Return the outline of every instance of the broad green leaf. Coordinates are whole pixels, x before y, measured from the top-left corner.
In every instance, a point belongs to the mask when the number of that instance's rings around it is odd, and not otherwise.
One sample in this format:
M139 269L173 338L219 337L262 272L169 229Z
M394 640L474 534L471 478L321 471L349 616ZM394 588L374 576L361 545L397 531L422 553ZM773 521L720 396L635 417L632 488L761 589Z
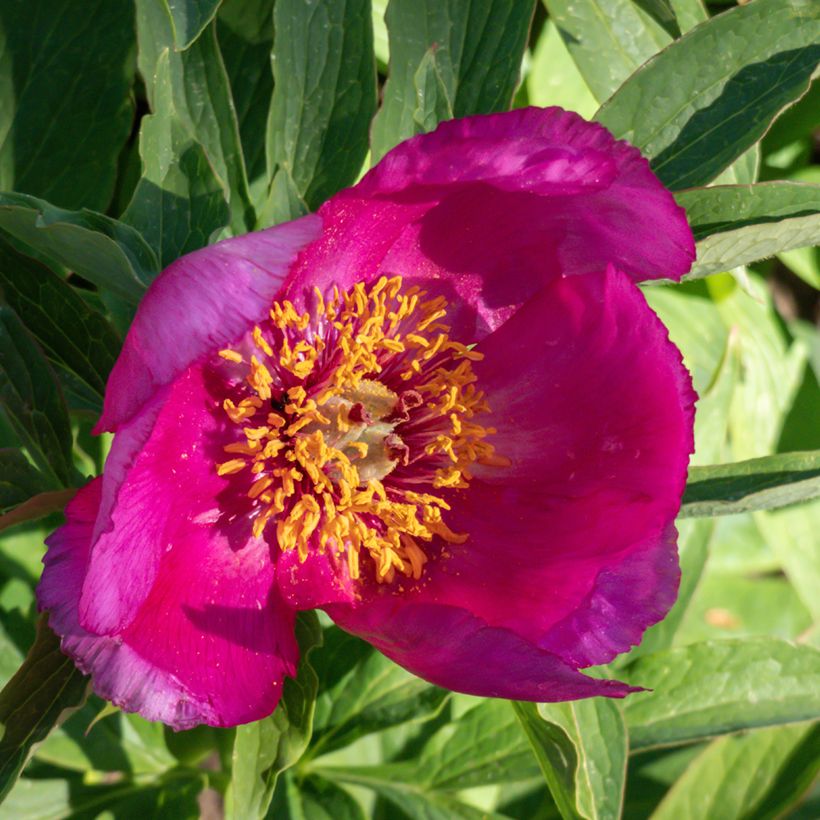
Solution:
M256 201L255 191L258 184L267 193L267 180L265 150L265 131L273 90L273 75L271 63L271 54L273 47L273 0L223 0L217 20L219 48L223 57L231 88L252 197Z
M673 37L659 21L650 13L646 3L627 0L543 0L576 65L596 99L601 103L608 98L646 61L671 42Z
M413 112L413 121L419 132L428 132L434 129L441 121L452 119L453 115L452 104L437 60L435 48L430 48L425 54L414 76L413 82L416 96L416 106Z
M674 190L708 183L760 138L778 114L805 94L820 57L820 9L813 0L756 0L704 22L665 49L631 76L602 107L595 117L618 137L628 140L644 153L665 185Z
M704 4L703 0L671 0L671 5L675 13L675 17L682 32L685 33L700 23L708 19L709 15Z
M202 33L215 16L221 0L162 0L163 4L167 4L173 27L173 36L177 50L187 49Z
M175 119L179 133L178 157L182 156L184 143L189 140L200 146L209 167L206 173L219 184L230 207L232 232L243 233L253 227L255 219L250 197L236 114L228 75L217 43L216 24L209 25L185 51L178 51L164 0L137 0L137 15L139 50L138 65L146 84L146 92L153 114L161 119ZM148 173L151 157L145 149L155 150L156 146L144 146L141 140L140 150L144 166L143 177ZM207 2L207 19L213 17L217 4ZM158 164L170 164L170 157Z
M383 91L383 104L373 123L371 148L373 162L378 161L391 147L423 130L415 116L418 106L418 71L429 50L435 51L435 61L450 108L455 117L506 110L509 106L517 83L534 4L528 0L444 0L390 0L385 16L389 37L390 59L389 75ZM425 130L434 123L427 116Z
M177 115L172 97L169 54L166 49L158 59L155 104L157 112L142 119L140 138L140 153L143 159L143 175L122 220L138 230L154 249L163 267L184 254L207 245L212 236L229 222L229 210L224 191L210 164L201 144L194 140Z
M0 741L0 801L7 795L20 773L34 745L40 741L64 718L68 711L80 707L87 696L88 681L76 668L71 660L61 652L58 639L47 625L47 616L43 614L38 622L37 637L23 665L0 693L0 726L4 729Z
M314 776L296 780L286 774L281 780L269 814L279 820L365 820L366 817L362 808L346 790L330 781Z
M652 815L653 820L741 820L751 817L774 817L797 801L810 784L820 768L820 727L801 724L796 726L774 727L739 736L722 737L713 741L699 754L673 786ZM778 782L786 774L789 778L789 794L777 793Z
M374 49L380 73L386 74L389 62L389 46L387 29L385 21L385 15L388 4L388 0L372 0L371 4L372 8L372 17L374 41Z
M757 181L761 163L761 152L760 143L756 143L739 157L713 180L712 185L716 186L725 185L751 185Z
M72 488L42 492L28 499L10 511L0 515L0 531L24 522L35 521L52 513L61 512L72 498L76 491Z
M321 682L321 694L318 698L314 723L314 738L309 752L311 759L348 744L364 735L406 722L427 720L437 713L448 696L447 692L412 675L360 640L337 629L327 631L324 645L314 664Z
M138 301L159 270L157 259L150 247L133 228L103 215L86 210L70 211L57 208L42 200L19 194L0 194L0 228L41 255L74 272L98 286L134 304Z
M108 0L86 0L79 14L74 0L42 0L36 3L10 2L0 3L0 189L23 191L67 208L86 207L105 210L114 189L118 155L128 136L133 115L132 83L135 33L131 0L113 3Z
M545 704L515 703L514 708L531 743L555 802L564 819L587 818L591 820L618 820L623 802L628 750L627 733L620 707L613 701L601 697L569 703Z
M597 109L597 103L584 79L579 72L564 43L553 20L549 19L545 22L534 51L526 81L527 98L530 104L544 107L555 105L575 111L585 118L590 118Z
M785 453L734 463L690 468L680 517L709 517L782 507L820 496L820 450L791 453Z
M5 301L12 307L53 363L69 371L102 401L106 382L120 347L120 340L104 317L95 311L63 280L37 261L18 253L0 237L0 288Z
M254 723L237 727L234 743L232 763L232 779L226 801L226 816L235 820L264 816L271 801L278 776L301 758L310 740L318 680L310 662L310 652L321 644L322 634L315 612L301 613L297 621L297 637L300 648L300 658L297 678L286 678L282 699L272 715Z
M56 378L47 361L17 316L9 307L0 305L0 406L14 430L29 450L31 456L44 475L52 477L53 486L70 486L74 477L71 454L72 438L66 406Z
M817 244L820 240L820 185L790 182L768 182L751 185L719 186L682 191L676 195L677 202L684 207L697 242L698 258L688 278L696 278L756 261L790 249Z
M774 639L761 639L714 641L660 652L640 658L621 672L631 684L653 690L630 695L624 708L632 751L679 744L743 730L803 721L815 718L820 714L820 652L809 646L800 646Z
M275 39L273 53L274 93L267 126L267 151L270 177L284 175L291 182L303 209L296 213L284 207L286 199L275 202L271 216L277 222L292 218L315 208L337 191L355 181L367 153L369 124L376 107L376 79L370 4L365 0L323 0L310 4L297 0L277 0L274 10Z
M18 449L12 448L1 448L0 453L0 513L4 513L26 501L49 488L48 482L26 458L24 454Z

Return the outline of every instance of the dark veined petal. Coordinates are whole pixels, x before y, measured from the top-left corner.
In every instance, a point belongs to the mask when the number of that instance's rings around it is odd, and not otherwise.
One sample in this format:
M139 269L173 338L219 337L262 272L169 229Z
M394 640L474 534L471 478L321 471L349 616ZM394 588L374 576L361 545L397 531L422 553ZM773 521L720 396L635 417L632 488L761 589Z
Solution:
M72 657L83 672L91 675L95 691L127 711L138 712L148 719L162 721L180 730L202 723L218 726L230 726L258 719L272 712L281 697L284 676L294 676L299 654L293 631L293 614L274 593L270 566L259 553L232 556L214 531L208 544L206 531L176 545L164 558L151 592L128 629L116 634L100 636L87 631L78 623L79 594L87 568L91 533L100 500L101 480L97 479L80 491L67 509L67 522L50 537L38 594L40 608L50 612L50 625L61 637L63 650Z

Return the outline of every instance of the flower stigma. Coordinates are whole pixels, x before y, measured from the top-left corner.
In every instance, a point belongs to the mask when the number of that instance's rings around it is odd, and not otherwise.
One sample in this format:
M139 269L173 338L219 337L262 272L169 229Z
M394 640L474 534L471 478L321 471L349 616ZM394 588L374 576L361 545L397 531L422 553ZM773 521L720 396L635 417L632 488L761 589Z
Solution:
M275 302L266 321L235 349L220 350L220 357L237 375L222 406L238 438L223 447L228 458L217 466L218 475L229 477L251 503L252 533L260 538L270 524L282 551L296 550L302 562L312 550L331 551L346 562L351 579L359 579L363 570L362 558L369 559L375 580L390 583L399 575L420 579L434 538L448 544L463 544L469 535L452 531L443 520L451 508L442 491L468 488L473 464L502 467L509 464L485 438L496 431L473 420L489 410L483 391L478 390L472 364L484 356L449 337L450 327L444 323L448 305L444 296L430 298L416 286L404 288L401 276L382 277L370 287L360 282L345 292L336 287L327 296L315 288L310 309L300 314L291 301Z

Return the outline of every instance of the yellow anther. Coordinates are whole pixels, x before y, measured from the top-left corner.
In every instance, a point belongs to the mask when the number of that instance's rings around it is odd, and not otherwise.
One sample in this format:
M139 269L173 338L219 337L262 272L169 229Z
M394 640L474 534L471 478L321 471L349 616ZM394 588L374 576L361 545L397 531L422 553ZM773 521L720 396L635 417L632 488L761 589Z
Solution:
M222 476L229 475L237 473L244 469L247 463L244 459L233 459L217 465L217 475Z
M243 359L242 355L237 352L230 349L219 350L219 356L229 361L236 363L241 363Z

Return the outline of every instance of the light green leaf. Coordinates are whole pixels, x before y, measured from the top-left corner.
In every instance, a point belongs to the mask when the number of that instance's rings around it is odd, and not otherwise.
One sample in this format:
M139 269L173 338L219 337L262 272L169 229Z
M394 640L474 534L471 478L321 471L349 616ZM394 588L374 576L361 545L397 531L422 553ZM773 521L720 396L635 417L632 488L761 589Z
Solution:
M321 644L322 634L315 612L301 613L297 620L297 637L300 649L300 658L297 678L286 678L282 699L272 715L254 723L240 726L236 730L233 752L232 779L226 800L226 817L236 820L264 816L270 804L279 774L295 764L302 756L310 740L318 680L310 662L310 652Z
M688 278L697 278L763 259L783 251L820 242L820 185L790 182L767 182L752 185L720 186L682 191L676 195L677 202L684 207L697 242L698 258Z
M528 100L530 104L544 107L555 105L575 111L587 119L591 117L597 109L598 105L587 84L579 72L568 51L553 20L549 18L545 23L534 50L526 82Z
M431 48L435 53L435 62L454 117L505 110L509 107L516 86L533 10L534 0L494 2L485 0L390 0L385 14L390 46L390 71L383 92L383 104L373 123L371 149L374 163L399 142L422 131L415 115L418 107L417 74L423 61ZM424 117L427 128L432 125L432 117ZM443 113L447 110L440 106L437 111Z
M156 103L157 112L143 119L140 136L140 153L143 159L143 174L123 218L125 222L138 230L155 250L163 268L182 255L207 245L211 238L228 223L229 211L222 186L216 177L201 145L192 138L174 110L171 93L168 52L164 50L157 64Z
M645 62L672 41L672 36L666 29L649 11L646 4L627 0L543 0L574 61L596 99L601 103L608 98Z
M760 170L761 160L761 152L760 143L756 143L742 154L713 180L712 185L716 186L737 184L750 185L756 182Z
M221 0L161 0L166 5L172 21L174 41L178 50L187 49L201 34L217 13Z
M128 136L133 115L132 99L134 32L132 0L113 3L103 0L85 0L80 14L74 0L49 0L32 4L24 2L0 3L0 189L23 191L68 208L86 207L104 210L112 197L117 169L117 158Z
M243 233L253 227L255 219L250 197L236 114L229 79L216 38L216 24L209 25L186 50L180 52L176 48L173 30L164 0L137 0L137 15L139 50L138 65L146 84L146 92L153 114L163 119L175 119L181 132L180 141L190 140L200 146L209 167L203 172L217 181L230 205L231 225L233 233ZM151 157L145 154L141 143L141 154L144 166L143 176L147 175ZM208 3L205 10L210 21L217 5Z
M620 707L613 701L601 697L571 703L543 704L515 703L514 708L529 738L557 806L565 819L584 818L591 820L616 820L620 817L624 794L628 748L627 733Z
M120 347L120 340L104 317L95 311L65 282L37 261L18 253L0 237L0 289L5 300L15 311L54 364L69 371L99 398L100 409L107 379Z
M448 696L447 692L407 672L360 640L337 629L329 629L326 634L324 647L316 659L315 668L320 678L322 691L317 702L314 724L314 738L309 752L311 759L348 744L367 734L410 721L424 721L437 714Z
M688 32L691 28L708 19L709 15L702 0L671 0L671 5L674 11L676 19L681 30L684 33Z
M759 0L726 12L694 28L635 72L600 110L595 118L620 138L627 139L649 157L653 168L665 185L674 190L708 183L760 138L778 114L805 94L820 55L820 9L813 0Z
M70 486L75 476L71 455L72 447L71 430L66 406L55 376L47 361L15 313L8 306L0 305L0 408L44 475L50 478L51 487Z
M416 94L416 107L413 112L413 120L419 132L428 132L434 129L439 122L453 118L452 104L447 92L442 75L437 63L435 50L431 48L425 54L414 77L414 86Z
M370 4L365 0L346 0L337 3L327 0L306 4L300 0L277 0L274 11L275 34L273 55L274 89L266 137L270 178L284 172L292 183L297 195L311 211L337 191L355 181L367 153L369 124L376 107L376 79ZM283 221L302 214L275 210L274 220Z
M735 463L697 467L691 467L679 517L708 517L781 507L820 496L820 450L779 454Z
M0 801L6 796L18 777L34 745L40 741L72 710L78 708L86 698L88 681L75 667L72 661L60 651L59 640L47 625L47 615L42 615L38 622L37 637L22 666L0 693L0 727L3 731L0 741Z
M744 820L751 817L774 817L799 800L801 793L806 790L820 767L820 728L803 724L759 730L746 735L722 737L709 744L692 762L670 790L652 815L653 820ZM785 774L789 777L788 794L778 793L778 783Z
M159 271L159 264L151 248L133 228L103 215L86 210L69 211L53 207L45 201L21 194L0 194L0 228L41 255L78 274L89 281L134 304L140 299L146 288Z
M714 641L656 653L638 659L621 672L631 684L653 690L632 695L626 700L625 711L632 751L674 745L743 730L798 722L816 718L820 711L820 652L809 646L799 646L775 639L761 639Z

